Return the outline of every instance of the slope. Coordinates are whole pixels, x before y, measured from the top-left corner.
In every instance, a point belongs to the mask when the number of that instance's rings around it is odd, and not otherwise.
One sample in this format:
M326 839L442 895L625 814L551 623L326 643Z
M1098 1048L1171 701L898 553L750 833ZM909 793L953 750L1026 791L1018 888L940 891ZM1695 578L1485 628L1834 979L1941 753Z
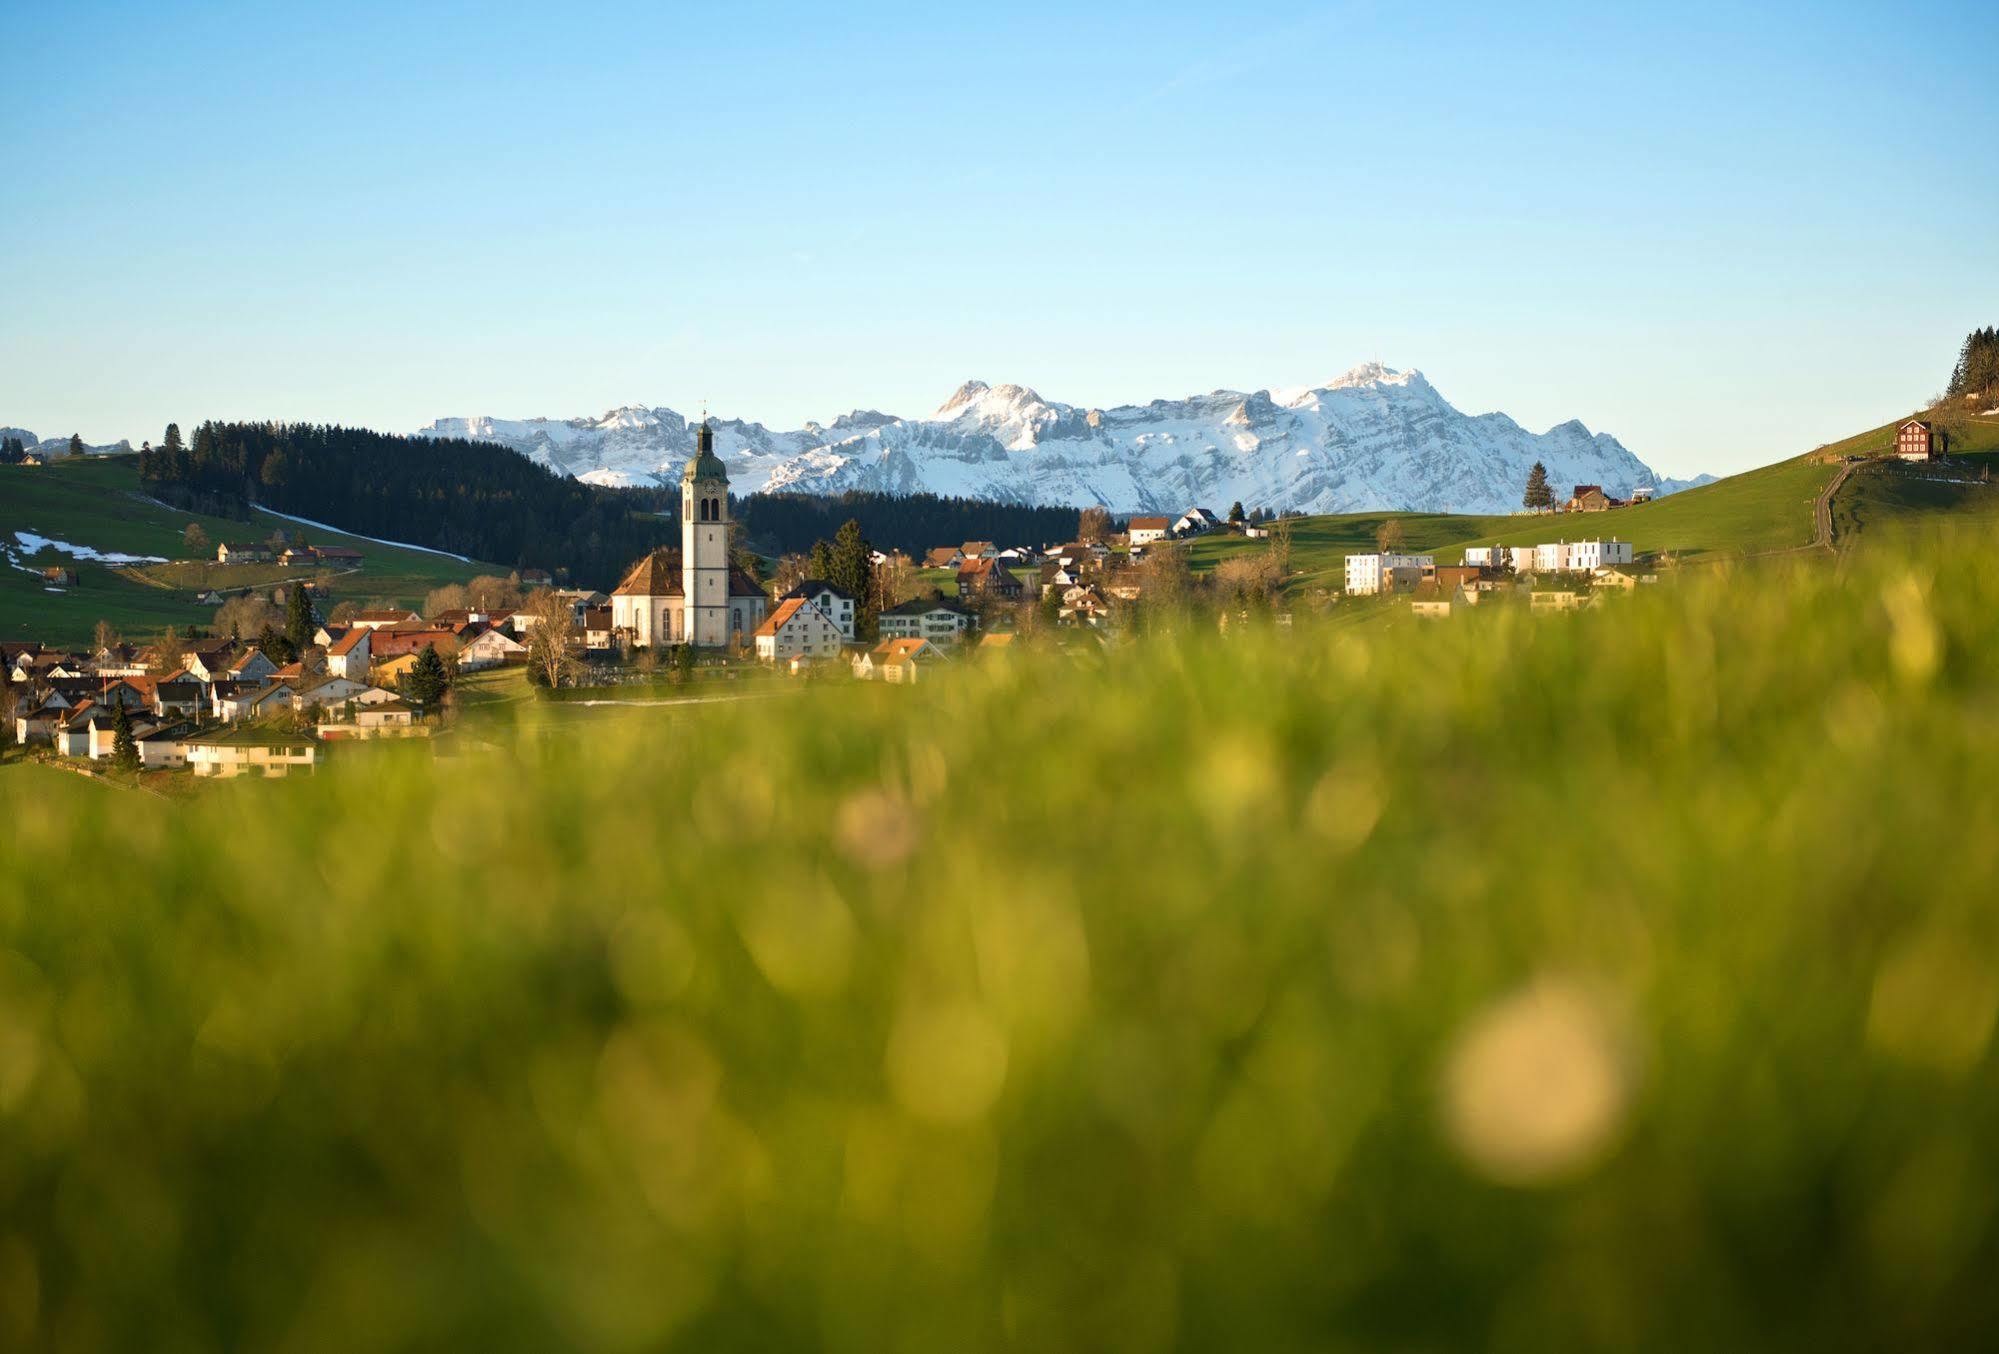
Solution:
M41 467L0 467L0 540L24 565L74 568L79 584L67 590L49 591L34 571L0 564L0 638L75 643L88 639L97 619L106 619L128 635L142 635L168 626L204 626L214 613L195 602L193 589L158 585L133 570L45 549L32 553L20 547L18 533L23 532L98 552L172 559L185 554L181 533L196 521L213 541L268 536L274 528L297 530L295 524L261 513L251 522L179 512L144 496L139 489L136 457L114 456L59 462ZM314 544L352 548L365 556L359 572L326 571L319 575L334 599L379 600L415 605L432 589L482 573L506 573L503 568L364 540L334 531L311 528L304 532ZM247 571L234 581L242 585L264 582L271 571Z

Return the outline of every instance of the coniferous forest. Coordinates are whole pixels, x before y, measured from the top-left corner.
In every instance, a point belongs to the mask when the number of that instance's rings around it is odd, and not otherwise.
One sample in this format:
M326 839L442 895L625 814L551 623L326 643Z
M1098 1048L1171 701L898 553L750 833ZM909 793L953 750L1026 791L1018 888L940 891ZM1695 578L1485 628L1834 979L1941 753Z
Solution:
M554 473L503 446L466 440L415 438L331 425L203 422L188 441L170 424L161 445L142 450L140 471L149 493L179 508L247 519L252 504L324 522L340 530L437 549L509 566L546 568L579 584L608 587L630 562L657 545L674 540L678 491L666 487L614 489L590 485ZM1076 509L1022 506L955 498L848 493L840 496L756 495L732 499L740 543L767 555L803 551L851 518L876 547L920 553L932 546L982 538L1004 544L1052 542L1075 535Z

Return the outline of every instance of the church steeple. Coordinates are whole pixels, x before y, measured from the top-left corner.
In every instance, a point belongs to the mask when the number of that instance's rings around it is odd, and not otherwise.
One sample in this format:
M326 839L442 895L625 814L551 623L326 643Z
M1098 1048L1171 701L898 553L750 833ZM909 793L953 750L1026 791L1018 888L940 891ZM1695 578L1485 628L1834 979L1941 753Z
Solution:
M705 418L696 430L696 451L684 468L682 480L684 639L700 647L724 647L730 639L729 530L728 476L724 465L714 452L713 429Z

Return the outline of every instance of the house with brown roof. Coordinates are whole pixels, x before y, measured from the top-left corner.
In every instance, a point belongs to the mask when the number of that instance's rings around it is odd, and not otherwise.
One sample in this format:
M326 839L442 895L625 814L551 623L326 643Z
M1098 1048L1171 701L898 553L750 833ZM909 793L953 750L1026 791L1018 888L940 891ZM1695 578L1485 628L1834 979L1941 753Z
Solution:
M925 670L947 661L943 651L922 638L897 638L882 641L856 659L852 668L857 678L879 680L899 684L911 684L917 682Z
M1564 512L1590 512L1605 511L1615 507L1627 506L1624 501L1610 496L1598 485L1575 485L1571 497L1564 506Z
M1138 548L1164 539L1172 532L1172 520L1164 516L1135 516L1129 520L1127 532L1129 545Z
M1024 587L1018 578L995 557L968 560L957 576L958 593L961 598L994 597L1006 600L1016 600L1024 595Z
M458 665L461 671L473 671L526 661L526 647L499 627L484 627L461 645L458 654Z
M358 680L366 678L373 660L372 641L374 630L368 627L357 626L336 637L326 650L327 671L333 675Z
M878 618L878 628L881 638L924 638L938 645L953 643L965 632L976 627L977 614L961 604L941 598L926 598L907 601L884 611Z
M272 552L268 545L257 542L221 542L216 546L216 561L221 564L266 563L272 560Z
M820 608L804 598L792 597L780 602L775 611L758 626L752 638L758 659L773 663L801 657L811 660L821 660L838 656L844 642L840 628Z
M928 551L923 561L923 567L933 569L956 569L966 561L961 549L957 547L944 546L934 548Z
M400 625L413 625L421 623L422 617L415 611L404 609L377 609L357 612L347 624L357 628L377 629Z

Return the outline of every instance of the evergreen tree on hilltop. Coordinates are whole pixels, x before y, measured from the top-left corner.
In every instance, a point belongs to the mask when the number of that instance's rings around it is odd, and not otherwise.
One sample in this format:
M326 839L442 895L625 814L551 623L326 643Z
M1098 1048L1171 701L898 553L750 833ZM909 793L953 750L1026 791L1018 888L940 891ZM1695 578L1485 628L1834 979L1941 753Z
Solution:
M1970 331L1962 346L1946 391L1947 397L1956 398L1999 391L1999 325Z
M21 439L16 437L8 437L0 440L0 464L17 464L25 458L25 448Z
M1239 499L1231 505L1228 515L1228 521L1235 523L1242 523L1245 519L1245 511L1242 503Z
M114 764L123 770L136 770L141 762L133 733L129 712L122 702L115 707L113 722L114 735L112 752Z
M1534 510L1553 508L1554 496L1548 481L1546 469L1543 463L1536 461L1530 470L1523 497L1523 506Z
M79 434L73 433L69 443L69 452L72 457L82 457L85 453L85 445Z
M310 593L302 584L294 582L288 591L285 637L295 655L301 654L311 646L314 633L317 627Z

